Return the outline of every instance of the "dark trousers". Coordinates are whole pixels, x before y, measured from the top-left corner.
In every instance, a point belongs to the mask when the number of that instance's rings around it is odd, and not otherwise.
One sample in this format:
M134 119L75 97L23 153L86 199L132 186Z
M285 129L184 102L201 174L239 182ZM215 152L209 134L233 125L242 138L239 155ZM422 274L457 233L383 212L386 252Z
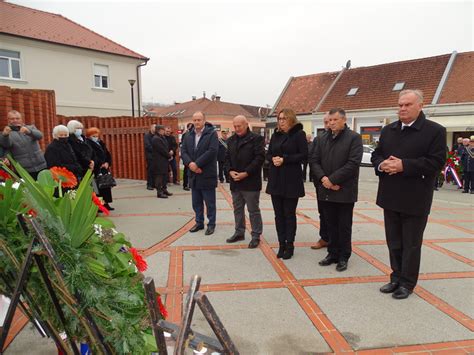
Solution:
M204 225L204 202L207 210L208 226L215 227L216 223L216 192L215 188L212 189L192 189L192 203L193 209L195 213L195 218L196 224L200 225Z
M297 227L296 210L299 198L285 198L281 196L271 195L272 203L275 215L275 222L279 243L294 243Z
M189 168L185 165L184 167L183 174L183 187L189 187L189 175L188 177L189 172Z
M260 191L232 191L232 199L234 211L235 227L235 235L245 236L245 213L244 208L246 204L248 209L251 228L251 233L252 239L259 240L262 233L263 226L260 208L259 207L259 203Z
M172 174L172 181L173 183L177 183L178 179L177 173L177 169L176 158L174 157L170 160L169 161L169 170L171 170Z
M322 205L320 204L319 200L316 200L319 214L320 226L319 234L320 238L326 242L329 242L329 237L326 220L325 218L324 209Z
M411 291L416 285L418 278L421 256L421 249L423 237L423 233L429 216L415 216L384 209L384 217L386 238L390 256L390 262L392 270L391 277L391 282L398 283Z
M323 211L323 217L325 221L329 237L328 252L329 256L337 260L347 260L350 258L352 250L351 246L352 232L352 224L354 203L339 203L319 200L318 203Z
M464 173L464 191L474 191L474 172L470 172L466 171Z
M306 180L308 169L308 165L309 167L309 181L311 182L314 180L312 179L311 166L307 163L309 162L305 162L304 164L303 162L303 169L302 167L303 175L303 181L307 181Z
M154 185L157 191L157 194L159 194L166 190L167 182L167 175L166 173L164 174L155 174L154 177Z
M103 198L104 202L108 204L108 203L112 203L112 188L108 187L108 188L98 188L99 194L98 196Z
M227 182L229 182L228 174L225 168L225 162L223 161L218 161L218 177L220 182L224 182L224 180Z
M147 187L154 187L154 178L153 174L151 170L151 162L148 158L146 162L147 164Z

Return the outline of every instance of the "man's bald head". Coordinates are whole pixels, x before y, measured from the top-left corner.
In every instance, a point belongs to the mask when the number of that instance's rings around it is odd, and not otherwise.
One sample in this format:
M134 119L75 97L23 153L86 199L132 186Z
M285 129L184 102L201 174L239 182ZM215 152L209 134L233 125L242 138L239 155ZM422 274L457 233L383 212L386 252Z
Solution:
M205 124L206 118L205 120L205 115L202 111L198 111L193 114L192 118L195 129L195 130L200 132L203 128Z
M233 124L235 132L238 136L242 136L246 134L248 129L249 124L247 119L246 117L242 115L237 115L239 116L235 116L233 120Z

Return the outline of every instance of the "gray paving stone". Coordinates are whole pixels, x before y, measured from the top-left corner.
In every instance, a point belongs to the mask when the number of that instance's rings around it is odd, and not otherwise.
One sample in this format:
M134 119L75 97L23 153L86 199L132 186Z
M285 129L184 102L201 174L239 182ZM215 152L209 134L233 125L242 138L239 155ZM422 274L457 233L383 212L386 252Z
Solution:
M356 223L352 225L352 241L366 241L381 240L385 241L385 232L383 226L372 222L365 223Z
M357 212L369 217L382 221L384 220L383 210L382 209L372 210L363 209L361 210L354 210Z
M447 315L443 313L414 294L407 299L401 301L395 300L389 295L381 294L378 290L382 284L376 283L374 284L353 284L310 287L306 288L307 291L346 339L356 350L370 348L397 346L413 344L432 343L470 339L474 339L474 334L466 328Z
M14 339L10 344L4 353L6 355L16 355L25 354L44 355L57 354L57 349L53 341L49 338L42 338L41 336L31 323L28 323L23 329Z
M192 251L184 251L184 280L190 280L195 273L201 276L203 284L231 283L242 282L271 281L279 281L280 278L268 262L262 252L258 249L245 249L237 250L233 249L230 250Z
M118 214L125 214L156 213L179 212L187 212L194 214L191 206L190 196L184 195L172 196L167 199L159 199L155 196L147 198L135 198L115 200L112 205L115 209L112 214L112 216Z
M298 210L298 212L307 216L308 217L309 217L315 221L319 222L319 213L316 207L315 209L307 210ZM353 221L359 221L363 222L367 220L355 214L353 216Z
M471 318L474 318L474 296L474 279L470 278L468 279L464 278L462 279L429 280L423 280L419 282L420 285L433 294L465 314Z
M145 276L153 277L156 287L166 287L167 285L169 269L169 252L158 252L154 254L147 257L146 260L148 267L146 271L144 272Z
M134 247L141 248L147 248L152 246L164 239L176 231L193 218L185 216L181 216L143 216L119 217L111 218L115 224L117 230L124 233L129 239Z
M218 210L223 209L227 209L231 208L231 207L227 201L228 200L222 199L216 199L216 207Z
M319 239L319 229L315 226L311 224L298 224L296 233L295 242L317 242ZM263 235L266 241L270 243L278 243L278 239L275 225L263 225Z
M205 230L200 231L193 233L189 232L185 234L180 238L173 243L172 246L199 246L222 245L230 245L226 241L226 239L233 235L235 230L234 225L221 225L217 224L214 232L211 236L207 236L204 234ZM235 245L244 244L248 244L250 240L250 234L247 230L246 235L246 240L239 242L233 244Z
M361 258L357 255L353 253L349 261L348 269L342 273L335 270L335 265L321 267L318 262L327 256L327 249L325 248L317 250L313 250L308 247L299 247L295 249L293 258L286 260L282 260L284 263L297 279L309 279L332 278L343 277L366 276L372 276L383 275L383 273ZM275 248L275 253L278 251Z
M471 232L471 237L474 237L474 219L472 216L467 217L470 218L473 220L472 222L454 222L450 223L450 224L465 228Z
M472 260L474 260L474 242L451 242L447 243L434 243L446 249Z
M473 237L472 233L465 232L460 230L437 223L429 222L426 227L424 234L424 239L435 239L444 238L442 239L451 238L466 238Z
M469 271L473 271L473 267L466 264L442 253L425 246L422 246L422 252L420 269L420 273L433 273ZM383 245L360 245L359 247L367 252L388 266L390 266L389 257L389 252L387 246Z
M214 292L206 293L219 316L241 354L309 354L331 352L330 348L287 289L263 289L257 290ZM192 328L197 331L209 335L213 334L211 330L200 311L196 307L197 310L193 319Z

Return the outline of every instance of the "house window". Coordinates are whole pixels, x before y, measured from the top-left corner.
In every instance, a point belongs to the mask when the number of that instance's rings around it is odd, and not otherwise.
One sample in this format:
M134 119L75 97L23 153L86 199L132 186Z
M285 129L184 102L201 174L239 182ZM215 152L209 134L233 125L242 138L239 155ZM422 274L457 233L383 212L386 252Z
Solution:
M94 64L94 87L99 88L109 88L109 70L108 66L104 65Z
M15 79L21 79L20 60L20 52L13 51L2 49L0 49L0 77L4 78Z
M347 96L353 96L357 93L359 88L357 87L353 87L348 91Z
M405 82L399 82L395 83L395 84L392 90L393 91L400 91L404 88L405 84Z

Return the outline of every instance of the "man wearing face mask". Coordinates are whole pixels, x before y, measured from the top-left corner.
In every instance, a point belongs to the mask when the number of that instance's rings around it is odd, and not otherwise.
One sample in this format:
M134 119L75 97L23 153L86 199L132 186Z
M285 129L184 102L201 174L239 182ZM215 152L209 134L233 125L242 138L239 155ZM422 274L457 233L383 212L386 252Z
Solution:
M76 120L72 120L67 123L67 127L69 131L69 137L68 141L73 150L80 165L81 165L82 171L80 176L83 177L86 173L88 169L94 169L94 152L90 146L86 142L86 140L83 134L83 127L82 123Z
M23 168L29 172L32 177L36 179L39 172L46 168L46 162L38 142L43 138L43 134L33 125L25 125L21 113L15 110L10 110L7 115L8 125L5 126L0 137L0 146L6 150Z

